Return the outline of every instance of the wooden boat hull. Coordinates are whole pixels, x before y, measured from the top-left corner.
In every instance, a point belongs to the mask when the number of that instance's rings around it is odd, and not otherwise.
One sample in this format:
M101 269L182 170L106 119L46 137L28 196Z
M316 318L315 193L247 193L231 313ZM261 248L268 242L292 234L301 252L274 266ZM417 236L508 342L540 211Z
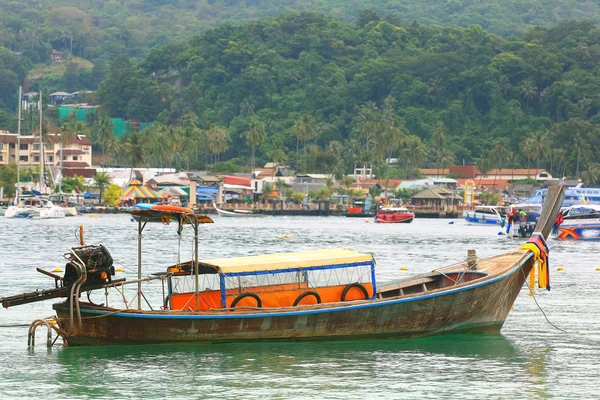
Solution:
M66 339L68 346L129 343L212 342L293 340L333 340L389 338L407 338L446 333L481 333L496 332L500 330L532 267L531 253L521 252L512 267L477 280L449 288L434 290L417 295L323 305L298 307L292 311L286 310L263 309L243 312L216 312L200 313L173 311L124 311L81 303L82 330ZM69 315L69 308L67 303L54 304L61 329L67 329Z

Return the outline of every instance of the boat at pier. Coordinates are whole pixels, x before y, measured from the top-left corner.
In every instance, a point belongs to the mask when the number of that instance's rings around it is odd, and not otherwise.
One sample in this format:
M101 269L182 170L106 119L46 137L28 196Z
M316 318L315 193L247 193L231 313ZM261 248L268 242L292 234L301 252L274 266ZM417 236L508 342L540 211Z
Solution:
M536 225L542 210L542 204L529 204L526 203L522 204L513 204L508 208L506 220L507 220L507 233L510 234L512 230L512 236L524 238L530 237L534 231ZM512 225L509 228L508 224Z
M238 209L230 210L225 210L218 208L214 202L213 203L213 207L219 216L226 217L252 217L261 216L261 214L257 214L250 210L242 210Z
M375 216L375 223L410 223L415 219L415 214L407 209L406 207L396 206L387 206L380 208Z
M584 204L580 204L564 208L558 217L555 226L556 238L562 240L600 240L600 205Z
M22 196L18 205L8 207L5 213L5 218L35 218L46 219L65 218L65 212L63 208L54 204L49 200L43 197L33 196Z
M482 205L480 206L476 206L474 210L470 211L466 211L463 213L463 217L467 223L472 224L495 225L502 225L504 222L504 215L506 211L504 207L498 206L486 206Z
M49 331L48 344L52 343L51 330L59 334L67 346L132 343L215 342L291 340L344 340L390 338L406 338L459 332L482 333L499 331L528 276L535 277L536 265L539 287L548 287L547 248L545 239L549 234L563 200L562 188L556 186L549 194L534 234L525 245L510 252L486 259L478 259L475 250L468 249L465 261L426 273L381 284L376 281L375 260L372 254L343 249L330 249L204 260L199 257L199 225L213 222L209 217L178 210L132 210L138 217L138 274L135 280L113 280L114 268L111 254L102 246L85 245L82 233L79 244L66 255L67 262L64 277L40 270L55 280L55 288L0 298L3 307L8 307L55 298L66 298L53 305L57 317L33 321L29 331L29 344L34 345L36 327L45 325ZM148 221L175 222L180 239L185 226L193 230L193 256L191 260L166 267L164 272L143 276L142 251L143 232ZM81 292L103 292L117 288L122 305L100 304L80 299ZM151 281L163 283L148 286L162 292L161 303L150 307L142 286ZM135 296L127 300L124 286L135 285Z

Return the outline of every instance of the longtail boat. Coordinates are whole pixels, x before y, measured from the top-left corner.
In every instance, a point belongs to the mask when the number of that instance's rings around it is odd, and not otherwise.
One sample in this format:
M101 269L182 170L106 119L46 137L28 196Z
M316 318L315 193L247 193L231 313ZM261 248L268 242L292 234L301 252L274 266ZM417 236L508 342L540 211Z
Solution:
M469 250L464 262L408 278L377 285L375 277L375 261L372 255L344 249L334 249L203 260L199 258L199 224L213 222L207 217L190 213L183 209L131 211L138 217L138 278L132 281L112 280L114 269L109 252L102 246L83 245L73 248L68 255L64 278L44 271L56 280L56 288L0 298L4 308L60 296L67 299L53 305L57 317L33 321L29 331L29 345L35 344L35 329L41 325L47 325L49 345L52 330L59 334L67 346L138 343L261 341L286 340L328 340L420 337L426 335L465 332L473 333L496 332L500 330L514 302L527 279L533 285L537 276L539 286L549 288L547 239L564 197L561 187L551 187L535 232L524 246L508 253L480 260L474 250ZM188 225L194 230L194 254L192 260L168 267L164 273L142 277L142 233L148 221L176 222L178 235ZM81 300L80 293L117 288L123 297L124 307L111 307ZM147 298L144 294L143 283L157 279L163 282L162 304L148 309L141 306ZM137 285L135 299L126 300L123 287L129 284Z

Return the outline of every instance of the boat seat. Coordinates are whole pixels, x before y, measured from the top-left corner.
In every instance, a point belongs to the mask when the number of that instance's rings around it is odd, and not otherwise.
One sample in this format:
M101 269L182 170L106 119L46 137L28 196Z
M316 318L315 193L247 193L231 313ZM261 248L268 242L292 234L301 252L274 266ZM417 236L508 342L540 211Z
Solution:
M430 282L434 282L440 278L437 274L436 276L423 278L420 279L404 281L393 284L378 287L377 293L385 292L395 290L399 290L403 295L403 288L415 286L420 284L423 285L423 290L426 291L426 284Z

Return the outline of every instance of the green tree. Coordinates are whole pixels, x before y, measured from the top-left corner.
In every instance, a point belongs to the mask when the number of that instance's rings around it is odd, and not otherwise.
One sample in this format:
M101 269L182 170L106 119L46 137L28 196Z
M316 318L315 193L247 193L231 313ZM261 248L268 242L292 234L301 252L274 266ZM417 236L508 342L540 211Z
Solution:
M108 187L112 182L112 180L108 173L104 172L97 172L93 178L94 184L94 186L98 188L99 190L99 196L102 201L104 199L103 195L106 187Z
M294 123L293 131L296 138L296 165L295 167L298 171L298 157L299 143L302 142L304 151L305 161L306 161L306 142L314 137L315 137L316 131L314 120L310 115L304 114L301 118ZM306 164L305 162L304 169L306 172Z
M106 190L103 194L102 199L105 204L112 206L116 206L121 198L122 190L119 185L115 183L110 183Z
M266 138L266 132L264 124L259 118L253 117L250 122L246 131L242 134L245 139L247 144L251 147L251 160L250 167L252 171L255 169L255 151L256 147L261 145L265 142Z

